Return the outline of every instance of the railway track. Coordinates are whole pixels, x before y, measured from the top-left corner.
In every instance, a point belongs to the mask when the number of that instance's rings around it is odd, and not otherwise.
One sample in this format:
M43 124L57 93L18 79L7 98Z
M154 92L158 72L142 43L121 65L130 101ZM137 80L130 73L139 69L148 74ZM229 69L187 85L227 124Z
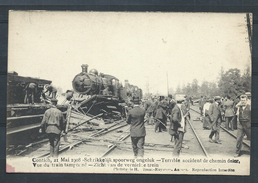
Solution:
M221 125L220 124L221 129L222 129L231 136L235 139L237 139L237 135L236 135L225 128ZM243 141L243 144L249 148L250 148L250 143L249 143L245 141ZM199 113L197 110L190 108L190 109L200 115L200 111Z
M74 147L78 147L80 145L85 146L84 149L88 149L88 146L98 146L98 144L104 145L103 144L103 137L110 135L110 133L117 133L117 131L124 131L120 129L122 129L128 126L128 124L121 120L120 121L108 127L96 132L96 131L92 133L87 132L83 133L84 132L76 133L72 133L66 138L71 140L72 141L67 144L62 144L64 145L60 146L59 153L63 153L65 155L66 152L65 151L73 149ZM49 156L49 148L46 148L46 152L38 156L38 158L47 157ZM111 153L111 151L116 148L114 147L111 148L109 145L108 149ZM68 154L73 154L70 152L68 152ZM104 142L107 144L110 142ZM110 152L106 152L107 155ZM46 141L47 142L48 142L47 138Z
M130 136L129 127L124 121L120 120L101 130L89 131L85 132L80 130L69 133L62 138L61 144L59 152L62 156L78 154L83 154L86 156L96 156L101 157L123 155L132 155L132 149L130 140L127 139ZM187 120L187 126L188 130L184 138L182 152L179 156L204 156L208 158L217 155L234 155L235 145L235 141L231 147L228 147L228 142L233 140L229 140L229 135L235 139L236 139L236 135L222 127L225 132L221 138L223 142L222 145L211 143L208 140L209 130L203 130L201 122L197 121ZM174 146L169 140L170 136L166 133L154 133L154 126L146 125L147 134L145 144L145 152L147 156L151 156L157 152L161 152L165 154L172 153ZM43 139L43 140L27 145L25 150L16 155L23 155L27 150L36 146L34 153L28 153L24 156L45 157L49 156L49 148L48 139ZM191 107L192 115L197 117L200 113ZM247 141L243 143L247 148L251 148ZM222 152L225 151L230 151L227 149L231 149L230 152ZM226 132L228 137L224 137ZM71 149L75 149L72 152Z
M221 157L225 156L226 157L232 157L235 155L236 147L236 141L237 135L236 137L236 132L231 132L226 129L221 125L222 130L219 134L219 139L220 143L211 143L209 140L210 130L205 129L203 128L203 124L201 120L195 120L189 123L192 129L195 131L196 135L198 134L198 138L199 138L201 142L203 147L202 148L204 153L207 154L207 157L214 157L216 156ZM243 154L243 156L248 157L250 156L250 142L244 140L243 144L244 144L242 148ZM192 118L199 118L200 113L192 107L190 109Z
M187 119L187 121L195 136L204 154L208 159L209 157L209 155L204 146L201 140L195 130L190 120Z

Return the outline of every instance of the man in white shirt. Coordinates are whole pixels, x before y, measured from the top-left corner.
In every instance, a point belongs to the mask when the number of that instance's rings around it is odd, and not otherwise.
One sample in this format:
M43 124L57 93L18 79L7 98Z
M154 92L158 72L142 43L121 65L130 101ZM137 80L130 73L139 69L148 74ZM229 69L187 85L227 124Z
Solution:
M209 128L210 124L209 109L209 108L211 104L212 102L212 100L211 99L207 99L206 102L203 107L203 129L211 129Z

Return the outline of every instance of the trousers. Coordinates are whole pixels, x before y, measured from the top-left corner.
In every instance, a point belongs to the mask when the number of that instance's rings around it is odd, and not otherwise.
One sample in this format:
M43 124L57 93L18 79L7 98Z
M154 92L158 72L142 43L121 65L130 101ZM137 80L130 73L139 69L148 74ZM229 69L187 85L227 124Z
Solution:
M235 117L231 116L233 117L225 117L225 126L227 130L232 129L230 130L234 130L233 122L233 118ZM229 127L230 125L230 129Z
M220 123L218 122L215 124L214 124L211 130L211 132L209 136L209 137L211 140L214 135L215 135L215 141L218 141L219 140L220 130Z
M25 95L24 102L25 104L29 104L31 99L31 103L34 104L34 100L35 92L33 89L28 89L24 92L26 92Z
M143 137L131 137L132 145L133 150L135 158L139 157L143 158L144 156L144 150L145 136L141 136Z
M158 129L160 133L161 131L166 129L166 126L162 125L165 124L162 120L163 124L158 120L156 120L155 125L155 133Z
M237 138L236 149L236 153L239 154L240 154L242 146L243 138L245 134L247 135L247 139L250 140L251 138L251 127L247 127L246 125L240 123L236 124L238 125Z
M210 117L207 115L205 115L203 122L203 128L207 128L208 129L210 125Z
M50 157L54 157L57 158L58 156L59 149L60 143L60 134L50 133L48 133L48 136L50 144Z
M175 135L174 136L175 140L175 144L174 149L172 154L174 154L172 155L178 157L182 148L182 144L184 135L184 132L178 131L179 132Z

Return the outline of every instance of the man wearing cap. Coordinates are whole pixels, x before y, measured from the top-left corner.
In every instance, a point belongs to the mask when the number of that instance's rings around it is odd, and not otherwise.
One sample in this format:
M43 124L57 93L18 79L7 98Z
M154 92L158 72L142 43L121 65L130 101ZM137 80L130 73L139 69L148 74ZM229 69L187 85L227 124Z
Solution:
M44 94L48 92L49 92L49 96L50 96L52 92L52 98L55 99L56 98L57 90L56 88L51 85L46 85L46 91L42 93Z
M166 131L166 122L167 118L166 111L167 106L166 105L164 102L160 102L158 106L158 107L155 117L155 131L154 129L155 133L158 129L158 132Z
M251 106L248 102L248 99L246 95L241 95L241 100L239 104L238 103L237 116L238 122L237 127L238 125L237 138L236 149L236 153L235 157L237 157L241 155L241 149L244 135L246 134L247 135L247 139L250 140L251 138Z
M65 120L63 115L61 111L56 107L57 103L57 99L52 99L51 101L53 105L52 106L50 109L46 110L42 121L41 123L41 127L39 132L42 133L42 131L46 131L44 132L47 133L49 139L50 145L50 157L58 157L59 148L60 142L61 133L65 131Z
M221 110L219 105L220 103L220 97L218 96L217 95L214 99L214 103L210 105L209 110L210 113L209 114L211 122L211 124L209 128L211 128L211 132L209 136L209 142L214 143L212 142L220 144L219 140L220 126L222 119L221 114ZM215 134L215 139L213 142L212 138Z
M128 112L127 117L127 123L131 125L130 128L130 133L133 151L134 153L134 157L136 158L140 157L143 158L144 154L144 147L146 132L144 123L145 111L144 109L139 107L139 103L140 101L138 97L135 98L134 97L132 101L134 105L134 107Z

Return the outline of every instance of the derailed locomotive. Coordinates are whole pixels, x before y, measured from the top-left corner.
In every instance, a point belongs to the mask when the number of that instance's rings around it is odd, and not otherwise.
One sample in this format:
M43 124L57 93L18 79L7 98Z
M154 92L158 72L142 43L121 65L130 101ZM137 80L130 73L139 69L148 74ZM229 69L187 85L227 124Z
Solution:
M74 93L68 90L66 94L71 93L66 97L70 104L67 111L67 124L68 130L79 124L90 119L95 116L101 115L101 118L97 119L91 120L90 124L98 126L102 124L111 123L114 121L123 119L125 116L125 107L132 99L136 97L140 99L142 98L142 90L135 86L129 84L128 80L125 81L125 86L123 86L115 76L110 75L101 73L99 74L96 69L91 69L88 73L88 65L83 63L82 68L82 72L81 72L75 76L72 82ZM87 124L85 127L87 128Z
M80 67L82 67L82 72L76 75L73 80L72 84L74 91L82 95L95 95L112 96L118 98L120 102L124 102L130 100L135 97L142 98L142 90L136 86L132 85L129 84L128 80L125 80L125 86L123 87L122 85L116 77L111 75L100 73L99 75L97 69L92 69L88 72L88 64L84 64Z

